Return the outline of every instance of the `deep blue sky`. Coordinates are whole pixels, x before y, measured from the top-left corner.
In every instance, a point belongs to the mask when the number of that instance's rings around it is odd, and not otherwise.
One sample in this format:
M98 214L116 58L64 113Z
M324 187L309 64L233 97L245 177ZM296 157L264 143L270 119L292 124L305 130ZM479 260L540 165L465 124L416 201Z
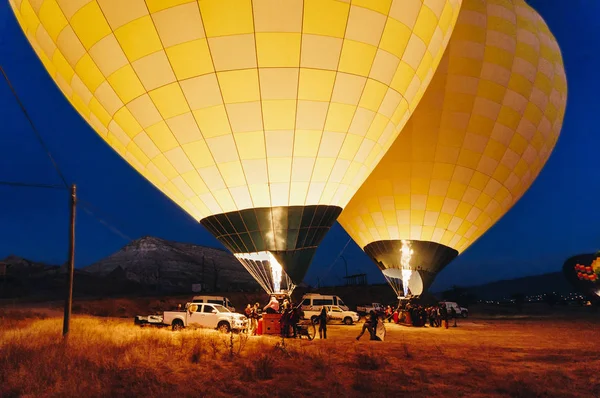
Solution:
M600 82L597 72L600 66L600 19L600 0L529 0L529 4L540 12L557 38L563 52L569 88L567 111L562 133L552 156L534 184L517 205L479 240L441 273L433 287L434 291L456 284L465 285L559 270L565 258L573 254L600 249L600 135L598 131ZM98 137L69 104L46 73L19 28L6 1L0 0L0 61L67 179L78 184L80 198L93 204L100 216L131 238L148 235L218 247L219 243L202 227L132 169ZM12 254L54 264L65 262L68 242L68 197L66 192L0 186L0 258ZM9 91L4 81L0 79L0 180L56 184L60 181ZM127 240L107 228L85 212L78 211L76 266L88 265L126 245ZM305 281L313 284L319 276L328 284L340 283L345 271L342 259L330 266L349 238L337 223L324 239ZM352 241L344 252L350 272L368 272L371 283L384 281L378 270Z

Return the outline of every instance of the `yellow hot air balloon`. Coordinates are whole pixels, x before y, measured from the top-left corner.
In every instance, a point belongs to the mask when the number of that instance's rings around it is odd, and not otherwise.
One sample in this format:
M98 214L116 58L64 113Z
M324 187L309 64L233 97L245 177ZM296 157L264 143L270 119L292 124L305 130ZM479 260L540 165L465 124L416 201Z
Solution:
M461 0L359 0L353 1L305 0L9 0L16 17L43 64L67 98L99 135L137 170L208 229L233 252L269 293L302 280L317 246L342 209L387 150L417 104L438 65L457 18Z
M411 271L419 270L426 290L440 270L468 247L512 207L533 182L551 153L560 132L565 110L567 85L559 46L542 18L522 0L464 0L452 38L438 69L417 109L390 149L344 210L339 221L352 237L377 264L399 295L404 296Z

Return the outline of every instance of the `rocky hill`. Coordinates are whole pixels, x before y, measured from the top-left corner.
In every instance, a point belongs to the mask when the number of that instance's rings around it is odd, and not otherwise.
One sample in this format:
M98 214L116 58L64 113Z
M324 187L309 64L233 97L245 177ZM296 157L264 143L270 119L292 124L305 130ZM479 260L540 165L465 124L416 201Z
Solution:
M162 291L191 291L192 284L201 285L203 291L244 290L255 290L259 286L233 255L224 250L196 245L169 241L153 237L144 237L130 243L117 252L98 262L82 269L92 275L117 279L124 279L146 286L156 286Z
M135 294L192 293L192 284L201 286L203 292L224 291L261 291L260 287L234 256L224 250L196 245L168 241L153 237L145 237L131 242L120 250L99 262L83 268L76 268L74 278L74 295L79 296L92 296L103 297L111 295ZM6 275L0 277L0 298L26 297L31 298L59 298L63 296L66 285L66 265L50 265L11 255L0 261L6 267Z

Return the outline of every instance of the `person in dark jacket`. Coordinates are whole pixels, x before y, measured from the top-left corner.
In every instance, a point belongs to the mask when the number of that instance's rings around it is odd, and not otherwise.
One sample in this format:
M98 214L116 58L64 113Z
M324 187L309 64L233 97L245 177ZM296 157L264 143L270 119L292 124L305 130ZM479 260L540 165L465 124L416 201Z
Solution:
M321 310L321 311L317 317L317 321L320 339L326 339L327 331L327 320L328 316L326 307L324 305Z
M280 329L281 337L289 337L289 333L290 319L291 312L289 309L285 309L283 313L281 314L280 319Z
M457 327L457 312L454 307L453 305L451 308L450 314L453 319L454 319L454 323L453 327Z
M297 338L298 334L298 324L300 320L301 316L301 309L298 307L293 307L291 311L290 320L290 325L292 329L293 334L293 338Z
M445 325L445 328L448 329L448 311L447 307L445 303L441 304L440 305L441 315L441 319Z

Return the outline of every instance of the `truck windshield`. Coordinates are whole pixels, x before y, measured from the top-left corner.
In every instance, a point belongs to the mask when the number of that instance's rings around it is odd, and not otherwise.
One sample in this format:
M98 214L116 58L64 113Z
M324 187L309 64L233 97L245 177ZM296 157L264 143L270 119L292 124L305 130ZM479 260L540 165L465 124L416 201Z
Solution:
M221 305L214 305L214 308L218 310L216 311L223 312L231 312L230 310L225 307Z
M338 297L338 305L343 306L345 306L345 304L340 297L339 299Z

